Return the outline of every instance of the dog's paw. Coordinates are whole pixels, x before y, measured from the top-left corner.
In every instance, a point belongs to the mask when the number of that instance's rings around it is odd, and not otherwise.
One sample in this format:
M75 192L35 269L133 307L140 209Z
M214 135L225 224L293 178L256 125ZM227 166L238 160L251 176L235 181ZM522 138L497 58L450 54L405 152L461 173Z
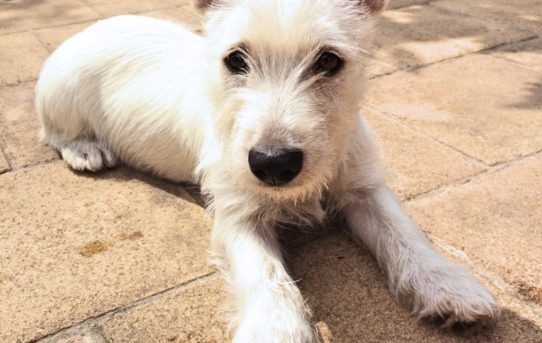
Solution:
M94 141L84 140L76 140L78 141L73 141L60 149L61 156L71 168L75 170L82 171L86 170L95 172L103 169L113 167L119 162L110 150Z
M277 319L275 320L270 318L265 314L261 314L261 318L251 317L243 321L237 329L233 342L236 343L251 343L255 342L264 343L318 343L316 331L312 324L307 320L301 318L288 321Z
M398 291L404 296L400 297L411 307L413 313L422 318L433 318L441 321L444 327L452 327L466 325L482 324L497 316L497 306L495 296L463 268L452 264L447 264L431 271L418 274L415 280L411 280L409 292Z

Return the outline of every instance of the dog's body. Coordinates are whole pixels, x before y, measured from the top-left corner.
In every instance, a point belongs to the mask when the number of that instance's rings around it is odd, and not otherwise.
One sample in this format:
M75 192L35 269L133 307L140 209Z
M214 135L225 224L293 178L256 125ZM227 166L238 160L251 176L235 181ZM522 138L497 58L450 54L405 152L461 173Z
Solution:
M448 322L470 322L493 316L495 307L495 298L462 268L448 262L434 251L423 234L407 215L385 184L377 152L370 131L358 114L358 106L364 89L361 44L370 27L371 17L383 9L384 0L319 0L229 1L229 5L202 0L193 3L205 10L213 3L216 7L210 10L206 37L201 37L174 23L141 17L125 16L101 21L64 43L45 64L36 89L36 104L45 142L60 151L63 157L73 169L94 171L116 165L119 161L175 181L197 181L210 197L215 218L212 240L214 254L232 286L238 306L234 322L236 342L314 342L317 337L308 319L301 295L284 267L275 229L282 224L321 223L329 212L344 218L354 237L361 239L373 253L389 277L391 290L397 298L405 299L418 316L438 316L447 318Z

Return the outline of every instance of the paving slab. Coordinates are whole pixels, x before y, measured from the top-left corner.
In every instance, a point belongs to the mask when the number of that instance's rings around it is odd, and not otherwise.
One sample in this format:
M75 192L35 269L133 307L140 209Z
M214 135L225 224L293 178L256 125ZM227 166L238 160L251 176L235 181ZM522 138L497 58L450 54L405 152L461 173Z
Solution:
M160 181L124 168L96 174L76 173L69 170L62 161L47 164L0 175L0 258L2 262L0 290L0 328L0 342L28 341L47 335L86 319L117 308L199 277L213 271L207 264L209 246L208 242L211 220L201 207L197 206L181 187Z
M166 19L181 22L186 25L191 29L196 32L201 33L203 30L203 26L204 16L196 10L189 4L185 4L177 8L154 11L141 13L141 15L149 16L161 19Z
M433 0L390 0L386 8L388 10L396 9L406 7L417 5L422 5L430 3Z
M0 71L0 86L17 84L21 82L37 79L43 62L48 55L47 49L43 47L39 40L30 32L19 33L4 35L0 35L0 59L2 62L2 68Z
M514 287L524 298L542 306L542 230L542 156L538 154L521 162L477 178L469 183L451 188L441 193L421 199L409 202L408 207L411 213L425 229L452 245L465 251L468 256L505 280Z
M35 30L34 33L39 40L51 51L52 51L59 47L64 41L77 33L82 31L89 26L96 22L94 20L82 23L74 24ZM186 25L191 29L195 31L201 32L202 28L202 16L189 5L188 4L175 8L138 13L138 15L170 20L181 22Z
M535 343L542 335L541 326L523 316L523 312L515 312L514 308L503 307L502 317L496 322L494 329L482 330L477 333L454 334L440 329L432 323L419 322L393 300L388 290L387 283L377 264L365 248L360 248L341 234L335 234L312 242L291 252L291 263L294 279L298 279L305 297L313 313L313 319L327 338L323 342L385 342L389 343L418 342L458 342L523 342Z
M228 331L226 320L228 316L225 305L228 297L225 291L224 284L217 274L202 282L195 282L178 292L118 314L102 324L101 331L108 342L115 343L119 342L134 343L159 342L190 343L218 343L231 341L231 335Z
M51 337L40 341L40 343L108 343L102 335L99 329L92 327L88 329L78 333L73 334L62 334L57 337Z
M72 36L82 31L89 26L96 22L94 21L88 21L88 22L66 25L35 30L34 33L35 35L51 52L58 48L63 42Z
M140 0L136 1L130 0L119 0L115 1L101 0L85 0L85 2L97 12L106 17L122 14L132 14L154 10L164 9L182 5L188 4L188 0L164 0L160 1L150 0Z
M393 300L388 290L386 281L374 260L365 248L359 247L342 233L334 233L304 245L288 249L288 263L291 268L293 277L297 280L312 312L313 320L324 343L333 342L341 343L352 342L422 342L455 343L463 342L476 343L505 342L534 343L542 333L542 317L529 312L525 305L501 293L498 298L503 307L501 316L492 327L472 332L454 333L440 329L433 323L419 322ZM215 274L123 311L103 320L99 320L99 331L107 341L112 343L133 342L226 342L232 340L224 321L229 316L228 297L219 275Z
M0 150L0 173L3 173L10 170L11 168L8 161L7 160L2 152Z
M466 157L460 153L449 148L402 125L395 122L373 110L368 109L363 115L377 134L383 149L384 159L389 169L389 181L391 186L398 194L401 199L408 199L452 182L467 178L484 170L484 165Z
M542 105L542 74L514 63L488 55L476 54L437 64L411 72L400 72L371 81L366 99L366 104L429 136L490 165L531 154L542 149L542 120L540 120L540 109Z
M98 13L94 11L80 0L56 0L52 1L34 0L18 0L12 1L9 0L0 2L0 34L37 28L61 25L95 19L99 17Z
M542 38L539 38L531 40L507 45L495 50L494 55L529 67L537 71L542 72Z
M32 81L18 85L0 88L0 135L3 139L5 147L4 151L16 167L22 167L58 158L58 154L52 149L42 144L39 140L39 125L35 114L34 105L34 95L33 91L35 85Z
M375 31L373 40L375 56L380 60L390 62L401 67L414 67L478 51L506 43L513 42L533 36L531 32L519 30L469 16L462 16L455 13L428 6L414 6L397 10L385 11L380 17Z
M77 33L82 31L89 26L96 22L94 21L87 21L89 22L47 28L33 31L34 33L39 40L51 51L53 51L61 45L64 41ZM139 13L137 15L155 17L153 18L172 20L184 23L186 25L191 29L200 33L202 29L202 16L198 13L189 5L184 5L176 8Z
M527 29L539 35L542 34L542 7L539 0L480 0L476 1L466 0L439 0L431 3L431 5L471 16L476 16L481 18L493 20L502 25Z
M377 59L369 53L362 58L365 66L366 78L371 79L383 75L390 74L398 70L400 68L390 63L384 62Z

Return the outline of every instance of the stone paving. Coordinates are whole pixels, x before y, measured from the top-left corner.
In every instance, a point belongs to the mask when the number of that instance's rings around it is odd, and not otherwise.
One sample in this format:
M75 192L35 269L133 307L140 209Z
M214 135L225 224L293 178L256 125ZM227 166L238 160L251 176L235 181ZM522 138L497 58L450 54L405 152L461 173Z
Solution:
M306 298L324 342L517 342L542 343L542 3L538 0L392 0L375 31L373 52L367 58L371 80L362 113L379 135L390 171L390 183L439 250L451 259L465 265L497 294L502 313L493 326L475 331L450 332L424 321L419 322L392 300L381 272L368 252L338 232L303 240L289 247L288 263ZM227 295L219 275L208 264L208 236L212 221L182 185L174 184L125 168L97 174L74 173L65 166L54 151L39 144L33 104L33 88L43 61L62 41L101 18L128 12L183 21L199 32L201 18L182 0L149 1L121 0L0 0L0 342L228 342L231 336L223 319L227 314Z

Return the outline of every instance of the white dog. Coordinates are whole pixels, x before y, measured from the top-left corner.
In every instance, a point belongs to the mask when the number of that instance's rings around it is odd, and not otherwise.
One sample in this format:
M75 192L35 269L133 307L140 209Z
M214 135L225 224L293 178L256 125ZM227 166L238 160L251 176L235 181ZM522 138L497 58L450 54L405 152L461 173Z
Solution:
M45 64L36 88L37 112L42 125L44 142L58 150L72 169L96 171L122 162L175 181L197 181L210 199L215 221L212 236L212 247L235 294L237 308L233 324L236 328L234 342L314 342L318 340L314 327L310 322L300 292L285 268L277 238L277 227L284 225L318 223L331 213L342 217L355 238L359 238L372 252L389 277L391 290L398 299L406 299L413 312L421 317L442 317L449 323L478 321L495 315L496 302L492 294L462 268L450 263L437 253L385 184L371 133L359 115L359 106L364 89L362 44L370 30L371 20L385 7L385 0L193 0L194 5L207 12L206 33L202 38L176 23L135 16L121 16L98 22L64 43Z

